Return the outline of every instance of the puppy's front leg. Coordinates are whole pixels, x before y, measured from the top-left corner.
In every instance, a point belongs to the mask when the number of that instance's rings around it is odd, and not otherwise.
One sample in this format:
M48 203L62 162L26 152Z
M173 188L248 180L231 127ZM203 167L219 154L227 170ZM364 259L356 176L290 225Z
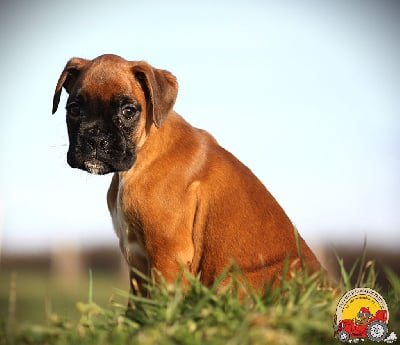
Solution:
M207 205L201 203L200 183L194 180L186 190L184 197L177 197L175 202L176 208L172 209L159 206L158 211L152 214L157 214L157 226L148 227L151 229L157 229L147 236L147 250L149 254L149 263L151 267L159 271L168 282L172 283L184 270L193 275L197 275L202 254L203 240L203 234L207 210ZM182 279L183 285L188 281L184 273Z
M193 274L192 268L192 264L194 253L194 248L192 239L189 236L185 238L183 236L179 236L178 238L166 240L165 238L159 241L154 241L149 247L149 259L150 267L155 270L155 277L158 279L157 275L160 274L169 283L173 283L177 278L185 270ZM183 282L186 281L185 276L183 276Z
M126 249L121 246L121 251L123 252L129 268L129 277L130 293L135 295L148 296L148 292L145 285L149 283L149 279L145 277L150 277L150 271L148 259L147 257L141 248L137 243L131 243ZM130 299L128 302L128 307L132 305Z

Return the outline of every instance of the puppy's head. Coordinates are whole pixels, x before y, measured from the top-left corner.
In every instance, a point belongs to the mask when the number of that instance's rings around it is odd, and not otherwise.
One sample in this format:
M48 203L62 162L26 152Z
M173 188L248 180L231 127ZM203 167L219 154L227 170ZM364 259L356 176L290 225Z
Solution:
M69 95L66 106L69 141L67 160L71 167L85 170L91 173L98 174L128 170L135 163L137 150L144 144L151 126L160 127L175 103L178 88L176 79L170 72L154 68L145 62L128 61L115 55L103 55L91 60L73 58L69 61L61 74L56 87L53 100L53 115L57 110L63 86Z

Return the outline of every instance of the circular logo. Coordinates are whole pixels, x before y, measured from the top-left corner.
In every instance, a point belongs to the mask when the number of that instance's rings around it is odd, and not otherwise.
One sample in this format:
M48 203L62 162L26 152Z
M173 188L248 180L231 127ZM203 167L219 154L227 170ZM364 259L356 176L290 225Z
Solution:
M335 336L342 342L350 342L357 339L366 338L372 341L380 342L387 339L388 329L389 312L385 299L376 291L369 288L356 288L345 293L339 301L336 310L334 318L334 324Z
M375 314L379 310L386 310L387 314L387 322L389 319L389 313L386 302L380 294L374 290L369 288L356 288L345 293L339 301L336 310L336 315L338 321L345 319L351 319L355 317L360 312L361 308L369 308L370 313Z

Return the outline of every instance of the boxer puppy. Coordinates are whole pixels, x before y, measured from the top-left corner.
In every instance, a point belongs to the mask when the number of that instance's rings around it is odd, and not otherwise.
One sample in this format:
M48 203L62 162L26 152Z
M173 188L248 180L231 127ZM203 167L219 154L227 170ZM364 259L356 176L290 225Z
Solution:
M193 127L173 110L178 88L176 77L167 71L155 68L142 61L128 61L116 55L103 55L91 60L72 58L62 72L55 90L52 113L56 112L63 86L69 95L66 106L69 141L67 160L70 166L96 174L114 173L107 197L108 205L123 254L129 266L148 276L154 268L168 281L173 281L184 267L194 275L200 274L201 282L208 285L233 261L239 266L250 283L260 292L272 278L281 273L285 260L296 261L300 250L303 264L316 268L320 266L311 250L300 236L296 239L294 227L280 205L251 171L228 151L221 147L208 132ZM135 293L143 287L141 277L131 270L131 290Z

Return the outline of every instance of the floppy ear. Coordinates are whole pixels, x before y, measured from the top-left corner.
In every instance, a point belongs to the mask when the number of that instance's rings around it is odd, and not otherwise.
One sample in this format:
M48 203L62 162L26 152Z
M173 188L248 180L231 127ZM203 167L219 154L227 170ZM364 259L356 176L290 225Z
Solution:
M78 77L81 69L85 66L88 61L84 59L78 58L71 58L68 62L60 76L57 85L55 89L53 100L52 114L54 114L57 110L61 95L62 87L64 87L69 94Z
M142 61L133 65L133 72L143 89L146 97L148 113L157 127L159 128L168 114L172 109L176 99L178 90L178 86L176 78L173 74L168 71L154 68L146 62Z

